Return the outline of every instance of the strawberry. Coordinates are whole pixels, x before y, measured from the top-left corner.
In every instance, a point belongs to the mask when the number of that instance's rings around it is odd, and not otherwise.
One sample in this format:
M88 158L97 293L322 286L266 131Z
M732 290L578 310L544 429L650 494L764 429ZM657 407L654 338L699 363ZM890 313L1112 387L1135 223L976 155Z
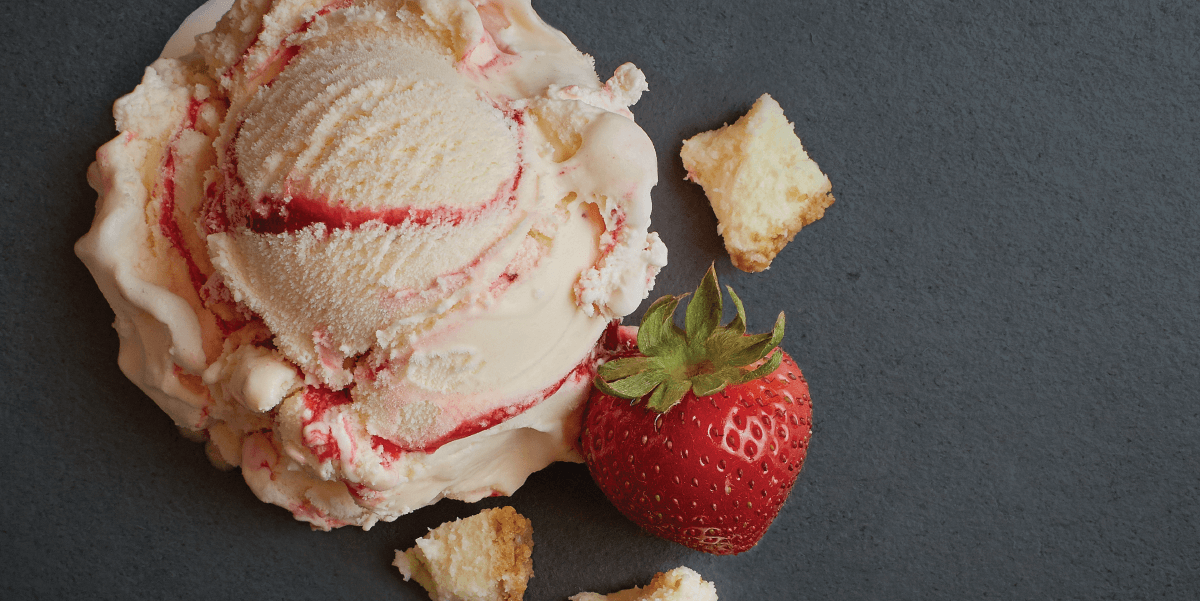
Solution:
M744 307L732 288L727 288L738 312L730 324L719 326L723 303L714 270L711 266L686 309L685 330L674 325L673 314L683 296L660 297L646 312L636 336L636 348L622 352L599 368L584 419L580 445L591 475L608 499L626 516L648 532L704 552L723 555L742 553L757 544L785 502L804 462L811 433L811 402L806 381L793 360L778 346L784 331L784 316L781 312L771 333L746 336Z

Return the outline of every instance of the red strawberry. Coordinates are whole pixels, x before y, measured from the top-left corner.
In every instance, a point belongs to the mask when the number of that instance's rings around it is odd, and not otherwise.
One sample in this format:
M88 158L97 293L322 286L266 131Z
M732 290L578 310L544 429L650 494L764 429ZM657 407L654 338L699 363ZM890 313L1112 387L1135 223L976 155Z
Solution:
M728 289L738 314L727 326L719 326L723 302L712 267L686 308L686 330L674 325L673 314L682 297L663 296L648 309L637 333L637 347L600 367L585 415L581 441L586 463L598 486L622 513L650 533L711 554L735 554L748 550L760 540L789 494L803 464L811 432L811 402L807 384L793 360L777 346L784 332L784 315L780 313L772 333L746 336L744 307L732 289Z

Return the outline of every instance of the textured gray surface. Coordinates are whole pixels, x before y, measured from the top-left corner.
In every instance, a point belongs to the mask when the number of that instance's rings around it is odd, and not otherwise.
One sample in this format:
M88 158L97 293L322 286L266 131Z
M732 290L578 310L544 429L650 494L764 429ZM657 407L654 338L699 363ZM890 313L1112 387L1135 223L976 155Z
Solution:
M535 522L535 571L527 600L559 600L582 589L605 591L644 582L656 571L685 563L716 582L722 599L1200 599L1200 331L1198 162L1200 158L1200 4L1193 2L716 1L665 2L538 0L537 9L596 59L602 76L626 60L645 69L652 89L634 109L660 152L654 223L672 252L657 293L689 291L711 261L749 304L751 327L764 330L781 308L789 313L786 343L812 383L816 424L809 462L780 518L757 549L733 558L707 557L642 534L610 508L579 466L560 465L534 476L510 502ZM91 221L94 197L83 176L96 148L113 135L110 102L131 88L197 0L50 1L18 4L0 25L5 94L0 187L5 392L0 407L5 502L0 505L0 597L6 599L427 598L388 566L393 548L406 546L429 527L477 508L448 501L372 531L311 532L281 510L257 502L236 473L219 473L117 369L112 314L70 247ZM748 275L731 268L700 189L685 182L677 156L681 138L737 118L762 91L775 95L833 184L838 201L821 221L801 233L765 274Z

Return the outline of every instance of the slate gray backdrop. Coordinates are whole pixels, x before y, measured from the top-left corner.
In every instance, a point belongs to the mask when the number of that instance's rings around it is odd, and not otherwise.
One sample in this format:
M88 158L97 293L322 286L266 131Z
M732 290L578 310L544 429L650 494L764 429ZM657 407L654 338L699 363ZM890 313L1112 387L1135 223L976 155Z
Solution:
M779 309L788 311L787 348L812 382L816 424L809 462L775 527L754 551L729 559L704 556L639 533L606 503L580 466L560 465L534 476L516 496L483 504L512 503L535 523L535 572L527 600L560 599L581 590L609 591L646 581L656 571L685 563L716 582L722 599L1194 599L1200 596L1198 338L1197 160L1200 156L1200 4L1191 1L1093 2L628 1L538 0L535 7L595 59L603 77L625 60L644 68L652 88L634 110L660 152L654 223L672 252L657 293L690 291L710 261L750 306L751 328L766 329ZM199 0L48 1L13 4L0 26L4 90L0 234L3 322L0 452L5 500L0 506L0 598L217 599L424 599L426 595L388 567L392 553L435 525L478 508L446 501L371 531L314 532L254 498L237 475L210 468L201 446L183 439L159 410L118 372L111 312L70 248L90 223L95 196L83 176L96 148L114 134L110 110ZM700 188L684 182L677 155L681 139L737 118L764 91L776 96L833 185L838 200L823 220L803 231L768 272L749 276L730 267Z

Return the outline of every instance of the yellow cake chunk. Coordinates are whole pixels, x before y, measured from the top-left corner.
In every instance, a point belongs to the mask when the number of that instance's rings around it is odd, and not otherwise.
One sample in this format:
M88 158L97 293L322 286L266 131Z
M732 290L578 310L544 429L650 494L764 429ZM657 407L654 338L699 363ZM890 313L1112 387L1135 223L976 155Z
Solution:
M732 125L698 134L683 143L681 157L690 179L702 186L718 219L718 229L735 266L747 272L759 272L768 268L775 257L802 227L822 218L826 208L834 202L830 181L806 152L778 103L765 93L755 103L749 112Z
M405 551L397 551L394 563L406 580L414 579L426 589L434 601L518 601L522 598L532 574L532 529L530 521L509 507L484 510L475 516L445 523L416 541L415 546Z
M571 597L569 601L718 601L715 586L710 582L704 581L698 573L684 566L666 572L657 574L647 586L634 588L606 595L588 592L580 593Z

